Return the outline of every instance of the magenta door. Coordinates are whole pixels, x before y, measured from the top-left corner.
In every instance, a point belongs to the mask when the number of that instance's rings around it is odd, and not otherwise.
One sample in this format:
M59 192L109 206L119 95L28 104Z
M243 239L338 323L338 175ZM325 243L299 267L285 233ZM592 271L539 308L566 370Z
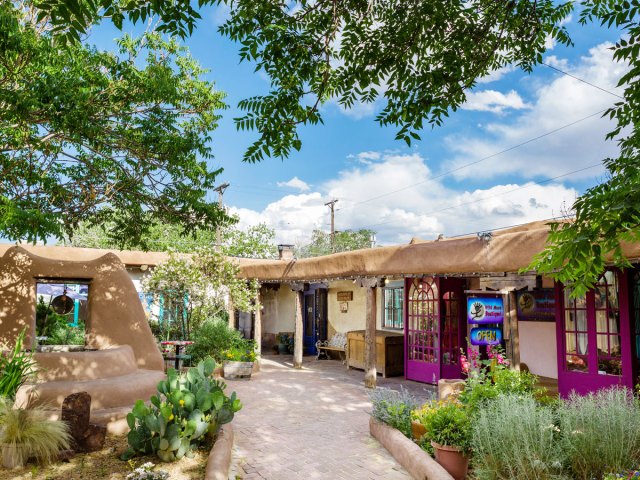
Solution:
M431 277L406 279L405 288L406 293L405 312L405 370L407 379L428 383L437 383L440 377L440 315L438 285L437 279Z
M440 309L441 315L441 378L449 379L462 378L462 372L460 364L460 349L465 348L466 326L466 305L464 292L466 285L466 280L458 278L441 278L439 282L441 297Z
M633 370L630 319L629 291L626 271L610 270L604 273L594 288L585 295L575 299L570 298L571 286L556 285L558 364L558 380L560 395L567 396L573 391L582 394L615 385L624 385L633 388Z

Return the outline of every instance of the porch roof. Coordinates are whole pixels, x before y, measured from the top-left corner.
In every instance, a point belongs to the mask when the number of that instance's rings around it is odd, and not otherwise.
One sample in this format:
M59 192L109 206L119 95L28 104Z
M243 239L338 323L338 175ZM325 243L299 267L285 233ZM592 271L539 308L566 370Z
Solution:
M514 273L528 266L536 253L541 252L546 243L549 230L548 221L539 221L512 228L494 232L490 239L483 239L476 235L430 241L415 239L406 245L372 248L340 253L320 257L288 260L266 260L244 259L239 263L242 277L266 281L282 282L318 280L367 276L411 275L432 274L458 274L475 275L501 272ZM622 248L628 258L640 258L640 244L628 244Z

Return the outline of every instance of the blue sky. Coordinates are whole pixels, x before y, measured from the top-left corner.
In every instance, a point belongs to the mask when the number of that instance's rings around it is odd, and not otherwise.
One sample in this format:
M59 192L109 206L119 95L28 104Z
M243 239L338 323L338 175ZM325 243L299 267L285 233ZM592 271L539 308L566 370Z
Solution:
M270 159L258 164L243 164L241 156L256 134L237 132L232 118L238 116L237 101L267 90L268 82L249 64L238 62L237 46L219 35L216 28L225 18L224 10L207 8L194 35L185 41L194 57L211 72L207 76L226 94L229 107L213 136L214 166L225 168L218 181L231 183L224 196L225 204L241 218L242 226L264 221L276 230L278 242L303 244L314 228L329 229L327 201L337 197L336 229L367 227L376 230L378 245L408 242L411 237L434 238L440 233L451 236L549 218L564 213L578 194L603 179L602 158L616 153L615 145L603 139L613 124L597 115L581 120L610 106L618 98L542 65L530 75L507 69L482 80L470 94L466 106L450 116L444 127L423 131L422 140L409 148L394 139L396 129L379 127L373 120L378 105L358 105L351 111L344 111L332 102L322 108L325 124L301 129L302 149L286 160ZM545 62L619 95L614 86L626 67L612 62L608 43L617 40L616 32L594 26L579 26L576 13L565 21L576 46L569 48L552 45L545 55ZM88 40L100 48L113 49L113 40L119 33L110 25L96 28ZM561 127L559 131L534 141L529 140ZM498 155L492 155L525 142L523 146Z

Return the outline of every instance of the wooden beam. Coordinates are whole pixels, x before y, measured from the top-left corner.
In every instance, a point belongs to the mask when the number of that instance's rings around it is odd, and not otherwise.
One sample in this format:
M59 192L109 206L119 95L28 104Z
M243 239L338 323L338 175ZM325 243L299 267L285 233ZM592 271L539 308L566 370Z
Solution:
M295 291L296 300L295 305L295 322L294 345L294 356L293 363L295 369L302 369L303 353L303 325L304 291Z

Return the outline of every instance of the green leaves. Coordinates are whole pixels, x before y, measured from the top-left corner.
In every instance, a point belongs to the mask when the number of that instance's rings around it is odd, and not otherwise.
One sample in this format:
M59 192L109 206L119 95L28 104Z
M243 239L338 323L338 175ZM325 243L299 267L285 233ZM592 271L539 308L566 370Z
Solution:
M44 0L41 4L52 12L53 18L27 1L24 9L17 9L11 1L0 4L0 198L0 232L10 240L24 239L31 241L70 237L80 222L90 225L110 225L110 237L118 244L139 242L156 223L180 226L183 234L190 234L196 230L209 231L232 222L217 204L206 201L206 190L213 188L220 170L210 170L205 161L211 157L210 134L216 127L224 96L202 77L206 73L175 40L167 40L152 32L136 39L126 36L118 41L119 56L74 41L64 47L51 41L58 34L27 21L28 14L40 14L43 22L64 25L67 32L81 32L73 22L86 24L103 5L87 0L67 2Z

